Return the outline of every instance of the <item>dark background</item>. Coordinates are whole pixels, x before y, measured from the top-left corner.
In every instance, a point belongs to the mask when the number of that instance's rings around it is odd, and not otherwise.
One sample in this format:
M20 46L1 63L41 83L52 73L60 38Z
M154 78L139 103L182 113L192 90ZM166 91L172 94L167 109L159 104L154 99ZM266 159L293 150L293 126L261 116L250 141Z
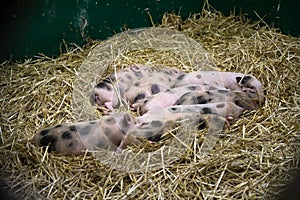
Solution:
M124 27L129 28L147 27L151 25L147 11L152 15L153 21L158 25L164 12L173 12L181 15L184 20L191 14L201 12L204 0L9 0L7 1L2 1L0 16L1 23L0 48L0 62L9 59L13 61L31 58L41 53L51 57L60 54L59 47L63 40L68 44L75 43L81 46L86 43L87 38L96 39L106 39L114 34L122 31ZM227 15L234 9L236 14L243 13L251 19L257 21L259 19L255 12L269 24L279 28L283 33L295 36L300 36L300 1L296 0L210 0L209 2L215 9L220 11Z

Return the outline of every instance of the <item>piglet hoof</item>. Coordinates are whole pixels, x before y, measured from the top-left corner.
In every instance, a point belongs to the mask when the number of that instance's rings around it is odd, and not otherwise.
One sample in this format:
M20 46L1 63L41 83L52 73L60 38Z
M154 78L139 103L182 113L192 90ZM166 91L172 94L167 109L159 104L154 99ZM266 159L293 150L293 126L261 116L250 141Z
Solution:
M122 153L122 149L118 147L112 154L115 155L120 155Z
M227 116L226 119L226 124L228 127L233 124L234 124L235 120L232 116Z

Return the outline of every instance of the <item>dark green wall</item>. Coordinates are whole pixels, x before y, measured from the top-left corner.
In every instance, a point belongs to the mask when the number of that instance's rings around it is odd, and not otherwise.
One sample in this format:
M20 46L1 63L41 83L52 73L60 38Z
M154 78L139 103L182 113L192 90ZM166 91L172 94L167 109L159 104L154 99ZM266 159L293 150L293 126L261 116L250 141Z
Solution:
M228 15L230 11L235 10L235 14L239 14L241 10L241 12L250 18L256 21L260 20L259 17L263 18L267 23L281 29L283 33L295 36L300 36L300 0L211 0L210 3L216 10L219 10Z
M3 29L0 44L0 61L7 59L18 60L32 57L40 52L50 56L59 54L59 46L64 39L67 43L75 43L81 45L85 43L87 38L98 39L105 39L110 36L115 32L120 32L123 27L132 28L151 26L147 12L150 12L155 23L159 23L164 12L171 12L180 13L184 19L188 17L190 13L200 13L203 5L203 0L9 0L6 5L1 5L1 26ZM231 10L235 9L237 14L241 11L254 20L259 20L254 13L255 10L260 16L265 16L265 21L281 29L285 34L300 35L300 24L299 3L293 0L212 0L209 3L216 9L221 11L225 14L229 14Z

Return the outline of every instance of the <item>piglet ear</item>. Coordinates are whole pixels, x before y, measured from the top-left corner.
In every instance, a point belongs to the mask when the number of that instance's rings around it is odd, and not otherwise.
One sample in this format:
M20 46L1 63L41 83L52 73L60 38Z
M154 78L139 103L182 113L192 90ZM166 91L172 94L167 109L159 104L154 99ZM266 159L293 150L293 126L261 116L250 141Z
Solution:
M96 103L96 100L97 96L95 92L93 90L90 96L90 102L93 107Z
M238 83L240 83L242 78L243 77L236 77L237 84Z
M250 82L248 81L252 79L252 77L250 76L246 75L243 77L236 77L237 83L246 84L248 82Z

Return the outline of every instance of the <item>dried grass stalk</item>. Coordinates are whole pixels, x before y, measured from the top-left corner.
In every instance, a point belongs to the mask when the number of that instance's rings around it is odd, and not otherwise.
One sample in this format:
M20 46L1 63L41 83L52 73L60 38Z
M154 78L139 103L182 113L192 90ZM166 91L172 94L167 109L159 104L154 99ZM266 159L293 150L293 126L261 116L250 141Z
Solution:
M57 58L53 59L42 55L36 59L14 64L3 63L0 69L1 102L1 125L0 129L2 178L7 186L23 199L41 198L52 199L191 199L251 199L274 198L294 173L299 161L299 122L300 86L299 82L300 68L300 38L283 35L277 30L260 23L252 23L239 16L226 17L216 11L204 10L201 14L197 14L184 21L179 16L172 14L165 15L160 26L180 30L202 44L209 53L220 71L234 71L253 74L260 79L265 87L267 100L261 109L244 114L235 125L226 130L212 152L204 159L197 159L197 148L193 148L183 157L171 166L151 171L132 173L112 170L88 154L76 157L66 157L42 152L40 148L33 146L30 140L36 130L51 125L75 120L72 116L71 104L74 76L90 50L101 42L96 42L82 49L76 46ZM160 52L147 50L130 52L114 61L118 66L139 62L144 63L151 59L163 65L177 66L177 61L162 58Z

